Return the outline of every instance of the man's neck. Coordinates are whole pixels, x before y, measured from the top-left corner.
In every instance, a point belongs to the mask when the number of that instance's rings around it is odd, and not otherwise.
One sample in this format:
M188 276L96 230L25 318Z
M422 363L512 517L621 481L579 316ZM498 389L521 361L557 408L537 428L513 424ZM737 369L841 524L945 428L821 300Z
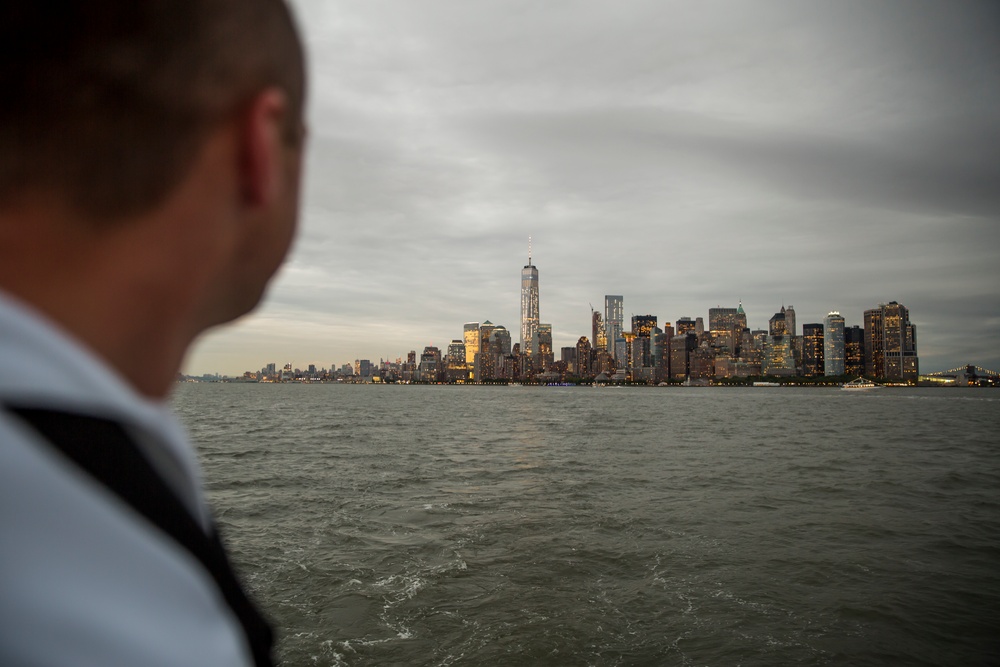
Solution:
M172 270L170 250L149 242L149 231L140 226L97 232L79 224L61 223L58 217L50 214L12 220L8 214L0 214L0 288L37 310L93 352L141 394L151 398L162 398L169 392L187 347L200 330L192 323L193 293L197 288L189 276Z

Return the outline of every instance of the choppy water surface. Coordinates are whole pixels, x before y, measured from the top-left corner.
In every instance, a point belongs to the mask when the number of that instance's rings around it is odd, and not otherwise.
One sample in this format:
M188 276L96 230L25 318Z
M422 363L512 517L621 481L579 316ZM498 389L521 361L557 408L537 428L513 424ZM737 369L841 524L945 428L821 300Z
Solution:
M998 664L1000 644L1000 391L969 389L884 389L864 394L805 388L578 388L179 384L174 401L200 450L210 496L241 571L279 629L285 665L657 665Z

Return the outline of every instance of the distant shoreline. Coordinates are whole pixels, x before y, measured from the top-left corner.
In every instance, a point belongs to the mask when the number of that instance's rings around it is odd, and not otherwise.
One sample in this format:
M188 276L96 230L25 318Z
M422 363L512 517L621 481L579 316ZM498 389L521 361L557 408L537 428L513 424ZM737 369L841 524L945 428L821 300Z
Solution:
M248 379L233 377L186 377L178 378L177 383L202 384L253 384L346 385L455 386L478 387L493 387L500 386L523 387L635 388L681 389L702 388L754 388L758 389L779 388L841 388L847 381L829 382L811 382L807 380L757 380L696 383L688 384L679 382L655 384L639 382L612 382L595 384L591 382L566 382L560 383L514 382L502 381L477 383L437 382L383 382L377 379L355 380L297 379L280 381ZM987 382L979 384L964 384L924 381L916 383L876 383L879 388L895 389L903 388L996 388L1000 385ZM755 383L766 382L769 384L755 386Z

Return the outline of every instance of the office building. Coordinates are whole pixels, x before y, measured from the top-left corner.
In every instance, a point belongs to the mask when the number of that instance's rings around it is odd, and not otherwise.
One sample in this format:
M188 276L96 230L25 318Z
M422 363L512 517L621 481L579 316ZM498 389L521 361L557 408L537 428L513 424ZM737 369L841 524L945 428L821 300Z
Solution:
M654 368L657 367L657 363L658 357L661 353L657 339L658 336L662 336L662 330L658 327L654 327L650 332L649 355L649 365Z
M764 351L762 369L762 375L785 376L792 376L796 375L796 369L792 346L792 336L785 334L768 335ZM784 326L784 317L779 320L782 327Z
M475 355L479 350L479 338L480 340L479 330L480 322L471 322L464 325L463 333L463 337L465 345L466 361L467 366L470 370L474 365Z
M512 350L511 354L504 356L498 356L495 374L496 379L505 380L512 380L517 379L517 359L514 355Z
M572 367L576 360L576 346L560 347L560 358L559 360L566 363L568 367Z
M845 374L845 342L844 337L845 321L839 312L833 311L828 314L824 321L824 359L826 376L841 376Z
M631 319L632 333L639 337L650 338L652 330L657 327L657 317L654 315L633 315Z
M715 354L706 341L698 345L689 355L689 371L688 375L691 380L708 380L714 377L715 373Z
M875 309L866 310L864 314L865 333L864 338L865 370L867 375L890 380L916 381L919 371L919 365L917 353L916 327L909 320L908 309L893 300L887 304L881 304Z
M572 346L573 347L564 347L560 348L560 361L565 367L567 373L576 374L577 372L576 347Z
M803 343L802 364L802 375L808 377L820 376L824 374L824 325L819 323L808 323L803 325L802 339Z
M522 352L519 343L515 343L512 353L515 356L518 370L518 378L525 380L530 380L538 370L536 367L536 358Z
M449 345L446 360L446 373L448 382L465 382L468 378L468 366L466 360L466 348L464 340L454 339Z
M670 377L675 380L683 380L687 378L690 370L690 355L698 347L697 336L692 330L686 333L680 333L674 336L670 342Z
M768 330L759 329L750 331L749 338L750 344L744 351L743 359L749 364L763 365L764 361L763 359L764 351L767 345L767 341L769 334Z
M793 306L791 305L782 308L785 316L785 323L788 336L797 337L796 318L795 311Z
M615 349L617 342L623 331L623 323L624 319L623 310L623 296L619 295L605 295L605 318L604 316L606 338L609 352L615 357Z
M696 322L689 317L681 317L676 320L675 327L677 335L680 335L688 333L696 333Z
M487 320L481 324L479 330L479 352L483 352L484 350L488 349L490 337L496 327L493 323Z
M539 322L539 276L538 269L532 264L530 238L529 241L528 264L523 267L521 274L521 318L520 347L522 354L532 355L537 353L537 333Z
M748 328L743 328L739 335L740 339L739 348L739 361L750 363L754 361L759 362L759 358L757 358L757 352L755 348L755 341L753 331Z
M592 375L591 370L591 365L592 347L590 342L586 336L581 336L578 340L576 347L576 355L575 353L576 363L575 372L578 377L588 377Z
M740 347L742 331L746 326L746 317L740 301L739 308L731 308L718 306L709 310L709 330L712 346L718 350L723 350L732 355L738 355Z
M591 340L593 349L602 349L607 350L606 331L604 325L602 316L600 312L592 310L592 335Z
M537 354L540 364L539 370L544 372L548 370L554 362L554 354L552 346L552 324L539 324L536 333L536 344Z
M596 376L601 374L610 375L615 371L614 364L614 360L610 352L603 348L592 348L592 365L590 374Z
M465 365L465 344L463 340L457 339L453 339L448 347L447 358L447 364L450 366L454 366L460 364Z
M748 329L747 316L742 306L742 301L740 300L738 304L736 322L737 320L737 329L739 330Z
M432 346L427 346L421 354L417 372L418 380L425 382L436 382L440 379L439 375L442 370L442 356L439 348Z
M630 353L628 340L623 336L619 336L615 342L615 351L614 355L615 369L624 371L628 368Z
M844 363L845 361L845 375L853 377L858 377L864 375L865 371L864 362L864 328L855 325L851 327L846 327L844 332L845 352Z
M401 379L405 382L414 381L418 379L417 374L416 351L412 350L407 353L407 361L401 365Z
M640 369L652 366L650 359L650 346L651 338L642 336L633 336L630 342L630 363L629 368L634 369Z
M727 378L736 377L745 372L740 364L735 358L725 354L720 354L714 358L715 370L715 378Z
M769 322L769 336L775 336L790 335L787 325L784 306L782 306L781 310L773 315Z
M670 342L674 335L673 325L665 324L663 331L659 333L654 333L653 338L653 365L655 369L655 380L658 382L667 381L670 377L670 356L671 344Z
M480 325L479 332L479 349L476 355L474 364L473 375L475 382L481 382L495 378L495 356L490 345L490 337L496 327L491 321L487 320Z
M509 331L501 325L497 325L492 331L489 336L491 354L498 357L510 355L512 350L511 345L512 341Z

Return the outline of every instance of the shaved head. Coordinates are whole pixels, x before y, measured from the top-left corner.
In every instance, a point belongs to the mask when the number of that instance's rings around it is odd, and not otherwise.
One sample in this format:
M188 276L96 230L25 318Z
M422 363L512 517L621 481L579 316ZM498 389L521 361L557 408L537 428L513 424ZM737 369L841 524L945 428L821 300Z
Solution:
M238 112L258 92L271 86L285 91L291 110L286 136L290 143L299 142L304 89L303 51L289 12L282 0L143 0L139 2L83 0L63 4L55 11L45 3L4 3L0 11L0 128L0 209L29 196L58 197L88 220L107 223L144 212L162 201L182 178L212 126Z

